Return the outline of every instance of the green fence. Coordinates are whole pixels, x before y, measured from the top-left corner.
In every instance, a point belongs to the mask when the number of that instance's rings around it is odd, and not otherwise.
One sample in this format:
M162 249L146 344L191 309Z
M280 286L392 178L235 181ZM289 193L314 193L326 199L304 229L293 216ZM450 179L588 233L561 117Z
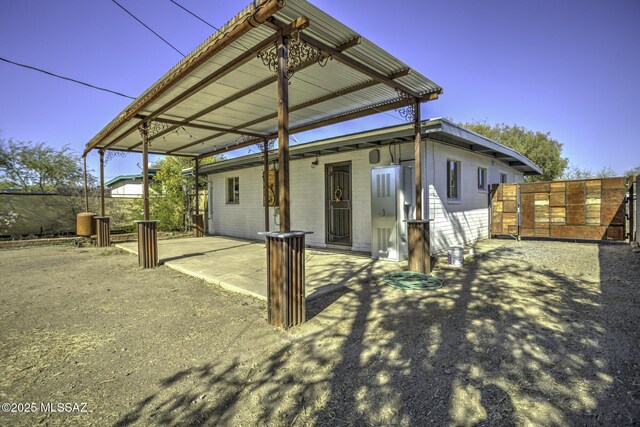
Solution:
M77 214L85 210L84 197L78 196L48 195L24 193L20 194L0 194L0 236L16 236L32 234L39 235L54 235L66 233L75 233ZM133 221L142 218L142 200L138 198L106 198L106 212L111 218L111 224L112 230L120 230L133 231ZM89 200L89 207L91 212L99 213L99 199L92 196Z

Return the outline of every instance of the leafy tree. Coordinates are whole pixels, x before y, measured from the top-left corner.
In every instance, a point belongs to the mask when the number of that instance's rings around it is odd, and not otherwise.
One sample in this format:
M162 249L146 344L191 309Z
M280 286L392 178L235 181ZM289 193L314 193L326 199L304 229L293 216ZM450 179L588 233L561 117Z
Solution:
M618 174L610 167L606 166L601 169L596 171L586 168L581 168L574 165L570 164L562 175L562 179L573 180L596 178L601 178L614 177Z
M73 153L67 145L58 150L47 146L43 143L34 143L9 139L0 141L0 188L14 188L27 192L39 192L56 191L63 187L78 187L82 185L83 175L80 156Z
M527 177L527 181L551 181L560 177L563 173L568 163L568 159L562 156L562 144L551 137L549 132L545 133L537 131L533 131L517 125L507 125L503 123L499 124L491 125L484 121L481 122L476 121L467 123L461 123L461 125L475 132L498 142L519 152L536 164L543 170L543 175L539 176L531 176Z
M160 221L158 225L160 229L167 231L183 229L186 225L184 219L187 212L187 197L195 185L195 178L193 174L183 174L183 170L194 167L194 161L188 158L167 156L159 161L154 165L158 170L151 184L153 191L150 196L150 209L151 217ZM216 161L215 156L201 161L201 165L208 164ZM204 180L200 178L201 185Z

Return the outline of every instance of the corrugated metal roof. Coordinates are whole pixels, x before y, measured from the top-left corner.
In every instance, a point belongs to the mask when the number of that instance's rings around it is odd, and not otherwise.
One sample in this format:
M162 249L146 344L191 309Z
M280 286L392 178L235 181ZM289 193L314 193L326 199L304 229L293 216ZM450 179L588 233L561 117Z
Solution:
M276 34L277 25L287 25L301 17L309 18L309 26L303 30L301 39L317 46L323 46L326 64L312 62L295 70L289 84L290 129L320 127L329 119L335 120L347 119L350 112L361 110L363 115L400 106L400 102L411 102L393 88L376 80L375 73L392 79L393 84L421 97L423 102L437 97L443 91L440 87L405 64L305 0L261 0L249 6L173 68L139 97L90 141L87 148L105 148L141 151L140 136L136 128L146 116L152 115L157 121L170 120L185 124L152 140L151 145L154 152L197 156L250 140L237 131L271 138L277 130L277 83L274 72L255 54L227 73L211 82L180 102L159 113L160 109L212 74L222 70L246 52L243 46L254 48ZM256 12L275 7L270 23L255 22ZM212 126L219 130L194 129L188 123ZM340 52L339 47L360 37L359 42ZM270 50L275 44L268 42L261 51ZM235 32L237 38L226 46L231 36ZM326 58L331 51L338 57Z
M472 151L482 155L493 157L522 172L527 175L543 174L542 170L530 160L518 152L512 149L443 118L436 118L422 121L421 125L423 137L445 144ZM290 154L291 160L315 155L324 155L342 151L358 149L371 149L373 145L384 145L413 139L413 126L409 124L382 128L315 141L294 146L290 148ZM199 170L204 174L262 165L262 155L258 153L218 162L203 166ZM273 150L273 159L277 158L277 150Z

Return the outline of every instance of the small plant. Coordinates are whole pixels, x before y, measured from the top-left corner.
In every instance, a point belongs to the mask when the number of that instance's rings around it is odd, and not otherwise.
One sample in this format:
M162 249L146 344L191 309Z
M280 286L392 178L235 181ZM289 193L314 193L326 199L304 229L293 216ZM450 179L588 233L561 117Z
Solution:
M9 234L10 229L16 221L19 215L15 212L10 210L5 212L0 211L0 234Z

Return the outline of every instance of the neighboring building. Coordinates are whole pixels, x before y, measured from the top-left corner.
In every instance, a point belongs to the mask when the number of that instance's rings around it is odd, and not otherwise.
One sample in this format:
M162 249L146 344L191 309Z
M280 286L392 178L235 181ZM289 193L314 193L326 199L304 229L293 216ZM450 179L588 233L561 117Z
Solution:
M134 198L142 198L143 194L143 177L142 173L137 175L120 175L104 184L105 186L111 189L111 197ZM158 169L153 168L149 168L148 173L149 179L153 180Z
M371 253L375 257L400 259L406 256L406 233L403 220L414 217L414 155L413 126L401 125L292 146L290 150L290 189L292 229L314 232L305 238L309 246L337 248ZM422 121L422 128L425 157L422 161L424 219L430 219L432 254L443 253L450 245L467 244L489 237L489 189L491 184L503 182L522 182L525 175L543 173L538 167L522 155L513 150L442 118ZM209 234L258 239L258 232L265 230L263 200L263 158L259 153L203 166L201 172L208 175L209 195ZM277 154L275 150L270 156L270 193L277 194L276 182ZM278 207L270 207L270 230L278 230Z

